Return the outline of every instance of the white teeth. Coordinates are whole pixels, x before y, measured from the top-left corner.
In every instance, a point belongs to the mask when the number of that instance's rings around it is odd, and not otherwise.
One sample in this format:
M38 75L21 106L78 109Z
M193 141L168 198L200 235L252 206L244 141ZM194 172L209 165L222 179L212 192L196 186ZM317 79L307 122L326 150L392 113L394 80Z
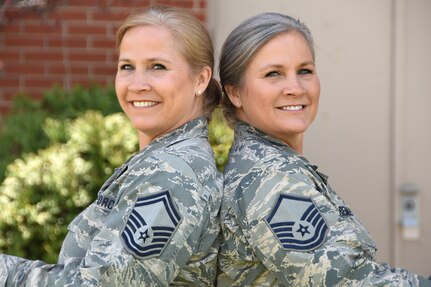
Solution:
M303 109L303 106L301 105L298 105L294 106L283 106L282 108L283 110L296 111Z
M133 106L138 107L149 107L153 106L157 104L157 102L151 101L144 101L140 102L134 101L133 104Z

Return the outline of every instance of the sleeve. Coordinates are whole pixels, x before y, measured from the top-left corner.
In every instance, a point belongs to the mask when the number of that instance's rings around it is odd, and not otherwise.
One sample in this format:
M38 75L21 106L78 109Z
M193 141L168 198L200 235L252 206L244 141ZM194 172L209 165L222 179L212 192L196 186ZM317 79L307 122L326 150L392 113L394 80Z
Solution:
M4 255L0 258L0 278L6 286L23 286L28 284L32 286L123 286L167 286L176 280L187 280L179 277L182 268L189 268L189 274L201 277L200 283L214 276L205 264L188 264L189 259L193 259L197 262L207 260L215 262L216 254L199 253L202 232L209 221L209 213L208 208L209 194L197 179L191 167L178 158L170 157L165 161L156 160L153 164L134 167L122 182L119 190L120 198L113 207L109 215L101 222L97 221L90 212L82 219L73 224L82 234L76 237L77 245L82 244L91 236L90 242L83 258L66 258L63 264L50 265L39 261L32 261ZM213 284L208 281L208 287Z
M241 230L252 249L256 261L260 261L272 275L287 286L431 286L430 281L425 278L402 269L394 268L374 261L375 246L373 241L366 230L356 219L353 215L346 212L342 213L328 194L323 194L316 190L311 180L305 175L301 173L289 174L285 172L271 170L262 172L262 166L250 173L244 179L249 181L236 204L237 213Z
M56 265L54 264L50 264L40 261L33 261L9 255L1 254L0 257L0 286L28 286L31 282L31 286L71 286L70 282L74 286L89 286L91 285L86 285L79 275L80 262L77 260L73 262L71 260L67 265L60 264ZM64 284L65 282L69 282L69 284Z

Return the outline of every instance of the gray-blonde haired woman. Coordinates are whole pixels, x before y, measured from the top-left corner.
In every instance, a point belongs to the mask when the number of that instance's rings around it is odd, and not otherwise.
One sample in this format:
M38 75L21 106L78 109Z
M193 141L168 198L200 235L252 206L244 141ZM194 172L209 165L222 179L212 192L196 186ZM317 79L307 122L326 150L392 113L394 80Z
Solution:
M171 285L194 286L214 286L216 278L219 225L218 213L221 201L221 176L217 171L211 148L207 140L207 118L218 103L221 94L217 83L212 77L214 61L211 40L207 31L196 18L177 8L148 8L129 16L120 27L117 34L117 44L119 56L115 86L120 105L137 130L141 151L132 157L110 177L99 192L97 200L71 222L57 264L52 265L6 255L0 255L0 285L17 286L165 286Z
M235 28L224 43L220 61L220 78L224 93L222 101L227 119L235 126L235 137L224 172L224 196L221 213L223 240L220 251L218 286L430 286L429 280L401 269L393 269L386 265L375 262L375 245L371 237L344 202L330 187L325 176L302 156L303 135L316 116L320 92L320 85L316 70L312 35L304 24L288 16L276 13L264 13L248 19Z

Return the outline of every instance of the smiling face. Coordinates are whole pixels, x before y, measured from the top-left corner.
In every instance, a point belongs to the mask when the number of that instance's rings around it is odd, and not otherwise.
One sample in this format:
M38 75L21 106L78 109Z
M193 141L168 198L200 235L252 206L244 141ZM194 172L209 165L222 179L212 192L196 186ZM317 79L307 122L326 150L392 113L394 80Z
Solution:
M162 26L138 26L129 29L123 36L119 49L118 71L116 75L115 84L117 97L123 110L139 133L139 140L141 149L154 139L175 129L202 114L202 94L208 83L208 68L199 75L192 75L188 64L177 48L178 44L174 39L169 30Z
M303 135L316 116L320 92L320 84L317 76L312 54L304 37L299 32L291 31L276 36L263 46L253 57L246 70L239 87L227 86L225 87L232 102L236 107L236 114L239 119L288 144L298 152L302 154Z

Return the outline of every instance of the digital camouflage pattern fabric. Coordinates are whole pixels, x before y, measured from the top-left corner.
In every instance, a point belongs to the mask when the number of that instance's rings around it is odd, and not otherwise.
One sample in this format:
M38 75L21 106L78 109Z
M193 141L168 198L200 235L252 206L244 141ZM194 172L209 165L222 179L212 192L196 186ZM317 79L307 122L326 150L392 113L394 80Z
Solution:
M72 221L69 226L69 232L64 241L57 265L0 254L0 286L177 286L214 286L216 281L218 238L220 230L218 215L222 194L222 178L216 168L211 148L207 140L207 121L203 118L199 118L156 140L130 159L111 176L99 191L97 200Z
M224 171L224 196L221 213L223 239L219 256L219 267L221 272L218 276L218 286L431 286L430 281L405 270L392 268L387 265L375 262L375 244L369 234L347 206L328 184L326 176L321 173L303 157L299 155L287 145L243 123L237 123L234 142L230 151L229 161Z

